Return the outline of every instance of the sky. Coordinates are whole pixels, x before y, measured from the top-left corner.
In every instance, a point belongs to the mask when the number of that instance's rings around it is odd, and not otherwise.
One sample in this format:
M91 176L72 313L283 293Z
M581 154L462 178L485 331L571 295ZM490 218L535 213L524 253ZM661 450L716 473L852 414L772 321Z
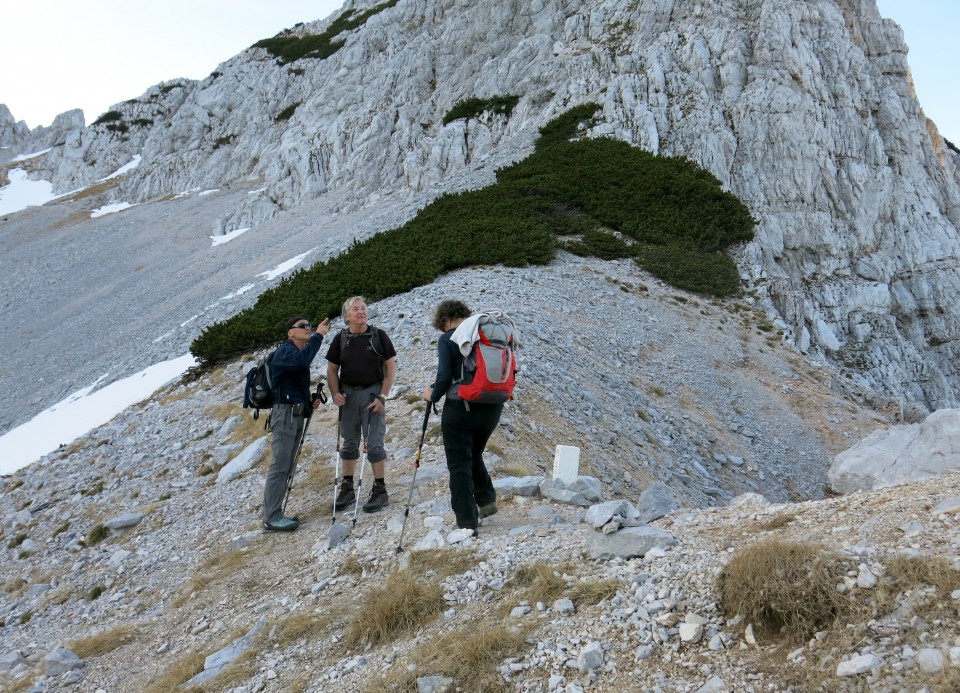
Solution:
M94 0L82 3L71 0L52 0L45 2L6 2L2 12L4 36L0 46L0 103L5 103L17 120L25 120L30 127L49 125L57 114L75 108L83 108L87 125L117 103L140 96L151 85L178 78L204 79L221 63L257 42L299 22L321 19L340 9L344 0L167 0L163 2L132 3L119 0ZM960 89L950 70L960 63L960 43L954 35L960 26L960 0L877 0L881 15L896 20L904 30L917 92L925 113L937 123L943 135L960 146Z
M150 86L177 78L204 79L219 65L263 38L268 38L297 23L326 18L343 6L343 0L167 0L160 2L130 2L126 0L67 0L25 1L7 0L0 11L4 34L0 44L0 103L6 103L16 120L25 120L30 128L51 124L56 115L75 108L83 108L87 125L115 104L140 96Z

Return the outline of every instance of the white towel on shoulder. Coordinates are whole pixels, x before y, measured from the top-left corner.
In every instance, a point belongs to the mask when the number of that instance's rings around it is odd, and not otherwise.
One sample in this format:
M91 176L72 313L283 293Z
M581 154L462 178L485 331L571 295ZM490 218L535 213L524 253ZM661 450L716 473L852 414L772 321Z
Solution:
M464 357L468 356L471 352L473 343L479 339L479 322L484 313L477 313L465 319L455 330L450 339L458 346L461 353Z
M507 318L506 314L498 310L490 310L476 313L465 319L455 330L451 336L451 340L457 345L462 355L466 358L471 353L473 344L479 339L479 326L482 318L489 318L506 319L512 326L512 322ZM517 342L513 343L516 347Z

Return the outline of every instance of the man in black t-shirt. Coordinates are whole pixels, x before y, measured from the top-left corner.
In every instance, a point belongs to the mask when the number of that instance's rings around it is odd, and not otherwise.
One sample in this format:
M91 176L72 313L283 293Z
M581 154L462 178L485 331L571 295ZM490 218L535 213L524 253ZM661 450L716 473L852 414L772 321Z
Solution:
M343 469L343 480L337 496L336 510L344 509L356 499L353 477L361 446L366 438L367 457L374 473L374 482L370 498L363 506L365 512L375 512L387 505L390 500L384 482L386 452L384 447L386 398L394 384L396 352L389 338L384 331L367 324L367 306L362 296L354 296L345 301L342 308L342 316L347 327L334 337L326 354L328 384L335 404L341 408L340 433L343 437L343 446L339 454Z

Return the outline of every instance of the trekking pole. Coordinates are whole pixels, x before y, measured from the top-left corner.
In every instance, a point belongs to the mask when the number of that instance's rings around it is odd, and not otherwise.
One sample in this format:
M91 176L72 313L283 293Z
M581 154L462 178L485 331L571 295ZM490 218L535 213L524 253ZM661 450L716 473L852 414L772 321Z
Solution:
M362 458L360 462L360 470L356 490L355 505L353 519L353 526L355 529L359 508L359 502L361 495L362 483L364 470L366 466L368 457L369 421L370 412L365 406L360 414L361 428L361 433L363 440L363 451ZM375 399L375 395L371 393L370 398L370 403Z
M396 552L398 554L403 552L402 543L409 512L418 469L419 469L424 442L431 410L431 405L436 412L436 404L428 401L426 404L421 436L417 453L414 463L414 470L404 514L404 518Z
M303 426L292 465L287 477L286 489L281 511L282 516L285 512L286 505L293 486L293 481L299 457L312 416L312 404L319 399L323 404L328 400L323 390L323 383L321 380L311 398L311 408L310 415L306 419Z
M336 524L337 501L339 488L341 482L340 475L341 468L340 463L341 439L341 428L343 408L338 406L337 436L336 443L335 466L335 472L333 498L333 507L332 524Z

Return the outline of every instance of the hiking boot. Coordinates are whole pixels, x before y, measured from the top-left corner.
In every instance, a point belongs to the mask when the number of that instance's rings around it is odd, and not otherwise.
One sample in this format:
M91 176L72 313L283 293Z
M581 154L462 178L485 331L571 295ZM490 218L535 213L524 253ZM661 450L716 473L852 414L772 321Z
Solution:
M356 497L353 484L345 481L341 483L341 487L337 495L335 506L336 510L342 510L355 502Z
M264 521L264 530L270 531L289 532L296 530L301 525L297 517L282 517L277 520L269 522Z
M363 506L364 512L371 513L379 511L389 503L389 497L385 486L375 484L372 490L370 498Z
M489 503L478 507L478 517L481 519L486 518L495 514L499 511L495 501Z

